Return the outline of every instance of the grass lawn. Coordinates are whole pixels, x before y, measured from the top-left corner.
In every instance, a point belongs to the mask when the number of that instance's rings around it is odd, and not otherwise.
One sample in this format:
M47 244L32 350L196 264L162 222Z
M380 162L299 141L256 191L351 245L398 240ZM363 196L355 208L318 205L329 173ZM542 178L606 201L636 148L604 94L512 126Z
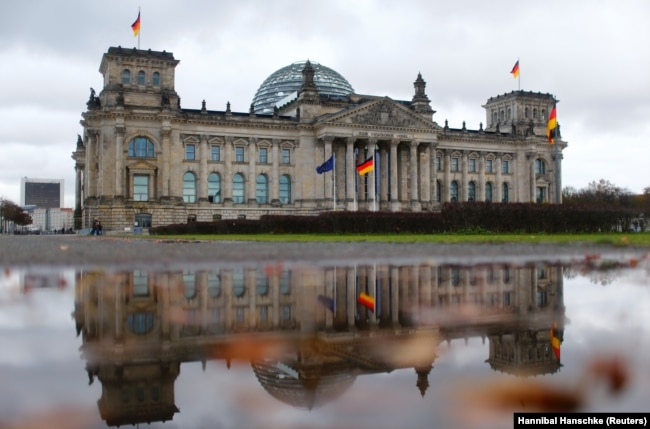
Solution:
M650 246L650 232L642 233L614 233L592 234L439 234L420 235L416 234L394 234L360 235L346 234L342 235L330 234L252 234L202 235L198 234L178 235L153 235L148 238L157 239L200 240L286 242L382 242L405 243L513 243L521 242L526 243L588 243L619 246Z

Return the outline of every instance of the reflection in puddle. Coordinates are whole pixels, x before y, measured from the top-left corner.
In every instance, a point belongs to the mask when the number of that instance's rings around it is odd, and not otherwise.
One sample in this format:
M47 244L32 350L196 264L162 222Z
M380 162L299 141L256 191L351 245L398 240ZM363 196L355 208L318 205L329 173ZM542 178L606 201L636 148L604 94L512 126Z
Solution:
M539 376L550 376L563 370L565 330L572 323L566 315L564 277L590 276L592 283L610 284L622 270L634 270L647 282L647 261L606 262L586 260L570 266L531 263L521 266L490 264L475 266L445 265L389 265L309 266L257 265L161 272L142 271L5 272L1 287L0 304L12 305L42 290L74 291L74 320L89 384L102 385L97 405L101 419L110 427L175 420L179 417L175 386L181 378L181 363L199 362L205 378L244 364L257 384L252 388L275 399L283 408L314 411L334 403L366 403L358 396L371 394L381 407L397 406L396 394L412 398L412 391L421 399L446 397L446 403L461 407L449 386L460 387L445 378L455 376L446 357L452 343L478 340L478 353L466 353L477 364L489 368L496 378L483 391L479 383L459 392L470 410L482 405L492 410L581 410L584 392L541 384ZM617 384L620 392L627 383L627 371L621 361L602 359L593 361L587 372ZM396 373L408 379L406 385L395 384L393 393L378 395L368 384L352 389L361 378ZM446 414L446 427L463 427L463 423L443 405L435 413ZM371 415L355 422L358 427L383 427ZM408 427L432 427L429 418L420 417ZM344 413L328 417L340 427L348 426ZM431 416L431 404L423 401L419 416ZM196 397L216 393L203 391L197 382ZM257 409L251 405L246 412L255 415ZM264 422L263 410L254 422ZM574 367L571 372L585 371L585 367ZM441 394L439 385L446 383L446 391ZM221 397L234 392L218 391Z

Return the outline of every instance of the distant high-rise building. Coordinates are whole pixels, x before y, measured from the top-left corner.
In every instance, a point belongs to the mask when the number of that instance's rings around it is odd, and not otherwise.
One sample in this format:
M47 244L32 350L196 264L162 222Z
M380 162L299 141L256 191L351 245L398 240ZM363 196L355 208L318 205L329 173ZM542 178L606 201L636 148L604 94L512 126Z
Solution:
M64 183L63 179L36 179L24 177L21 180L21 192L20 196L21 200L21 206L33 205L39 208L60 208L64 207Z

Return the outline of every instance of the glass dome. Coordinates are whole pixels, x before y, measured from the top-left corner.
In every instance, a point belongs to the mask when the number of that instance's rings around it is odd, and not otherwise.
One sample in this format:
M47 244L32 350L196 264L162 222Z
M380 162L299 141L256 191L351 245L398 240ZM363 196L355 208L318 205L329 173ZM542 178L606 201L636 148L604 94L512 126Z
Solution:
M303 82L302 72L307 61L299 61L278 70L270 75L261 85L257 91L253 99L253 108L256 113L272 113L277 102L286 98L288 103L296 95ZM316 62L310 61L315 73L314 80L320 94L332 96L344 96L354 92L353 88L346 79L337 72Z

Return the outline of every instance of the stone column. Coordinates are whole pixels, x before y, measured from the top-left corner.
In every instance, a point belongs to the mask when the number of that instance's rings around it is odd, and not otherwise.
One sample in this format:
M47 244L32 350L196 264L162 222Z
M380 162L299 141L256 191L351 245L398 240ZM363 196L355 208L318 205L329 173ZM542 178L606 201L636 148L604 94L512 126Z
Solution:
M326 206L333 201L333 184L335 173L335 171L324 173L320 175L323 176L324 184L324 194L323 202ZM332 154L332 143L334 138L330 136L326 136L323 138L324 144L324 155L323 162L329 159Z
M411 209L413 209L418 200L418 189L419 185L418 174L418 158L417 153L418 145L418 141L414 140L410 142L410 154L409 158L410 170L410 193L409 191Z
M125 130L123 126L120 126L115 129L115 182L114 197L122 197L129 194L124 188L123 182L124 172L124 162L123 158L124 148L124 134Z
M399 291L401 286L399 282L400 281L399 268L395 266L391 266L389 269L390 273L391 282L393 286L391 289L392 296L391 297L391 306L392 324L393 328L397 328L400 326L399 319L399 308L400 310Z
M399 211L400 207L398 195L398 182L399 182L397 149L400 142L396 139L392 139L390 145L390 202L392 211Z
M486 201L485 189L486 185L485 174L485 158L486 152L480 152L478 162L479 176L479 180L477 192L477 201Z
M379 200L380 204L388 201L388 185L389 181L388 177L388 161L389 157L387 148L385 143L380 146L379 153L380 176L380 183Z
M86 153L86 159L85 163L86 167L85 186L84 185L85 193L85 198L96 196L96 183L95 179L96 173L96 162L95 153L96 149L98 132L94 130L87 130Z
M247 187L246 193L247 195L248 205L256 204L256 185L257 177L256 172L257 138L250 138L248 144L248 170L247 174L248 178L247 183L246 181Z
M442 202L450 202L451 174L450 176L451 160L451 150L447 149L444 155L444 176L442 198Z
M501 166L502 158L502 153L497 153L494 161L495 165L496 181L495 185L493 189L495 198L493 199L497 202L502 202L503 195L502 190L502 179L501 175L502 165Z
M203 200L207 200L208 196L207 184L208 166L207 164L209 156L208 143L208 135L201 135L200 138L198 152L199 160L198 189L197 202Z
M529 152L526 157L528 165L530 186L529 185L530 193L530 202L535 202L537 201L535 173L535 162L536 154L533 152Z
M376 315L377 311L376 310L379 304L379 300L377 294L377 286L376 269L376 265L371 266L367 267L367 276L369 287L368 293L373 299L375 304L374 311L368 313L369 322L372 327L376 326L378 321Z
M367 158L372 157L373 161L373 171L367 174L368 185L367 190L368 188L367 203L368 205L367 209L373 211L377 210L375 186L376 176L377 170L374 164L375 160L375 152L377 144L377 139L369 139L368 143L368 147Z
M82 203L82 189L83 185L82 176L82 169L79 165L75 165L75 212L81 213Z
M346 142L345 172L346 182L346 195L347 209L352 211L356 209L355 204L356 199L355 180L356 174L354 154L354 144L357 138L351 137L347 137Z
M431 195L430 200L433 206L439 203L436 199L437 191L437 178L438 173L436 167L436 159L437 155L436 151L438 144L434 142L430 144L429 152L430 150L430 171L429 169L430 177L430 193Z
M463 151L461 158L461 183L459 187L459 201L468 201L468 157L468 151Z
M346 301L348 329L350 332L356 331L355 324L355 316L357 305L355 285L356 285L356 267L347 267L347 289L346 287L347 294Z
M171 131L168 127L161 130L162 141L161 146L162 165L163 164L161 181L162 189L162 196L173 197L181 195L175 195L170 182L171 172L171 135ZM158 198L158 195L154 196Z
M430 174L431 164L430 160L431 158L431 146L423 143L422 147L424 156L424 161L420 163L422 172L419 176L420 180L420 202L425 204L430 205L432 200L431 195L431 183L430 179L431 173Z

